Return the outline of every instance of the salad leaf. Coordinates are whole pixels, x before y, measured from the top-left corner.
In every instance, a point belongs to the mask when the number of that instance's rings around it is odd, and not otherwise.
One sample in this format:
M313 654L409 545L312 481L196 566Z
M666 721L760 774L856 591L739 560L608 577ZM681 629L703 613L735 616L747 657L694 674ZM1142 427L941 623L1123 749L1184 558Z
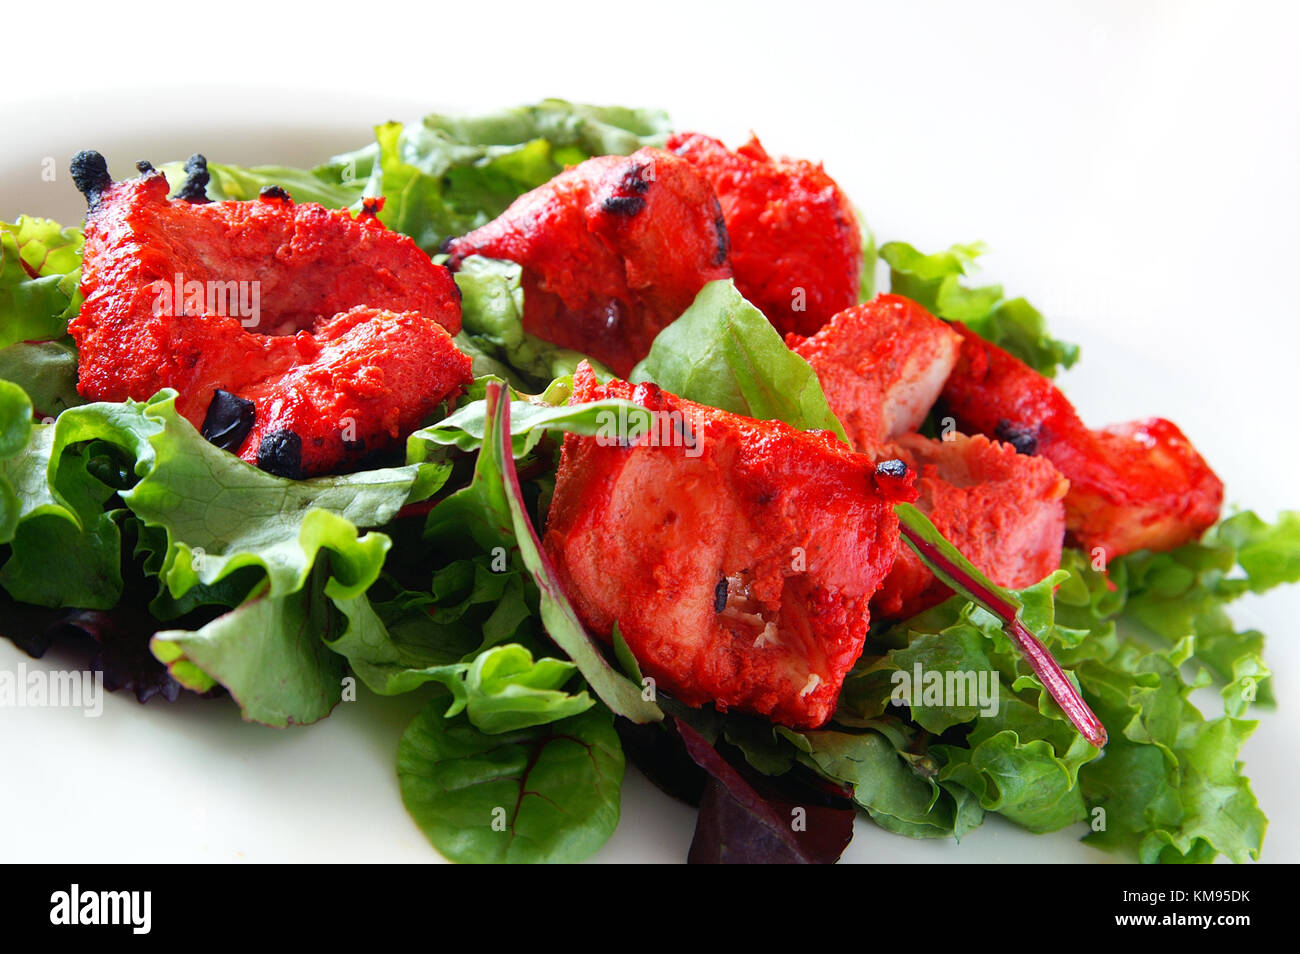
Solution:
M853 772L864 772L867 782L859 801L881 827L916 837L960 836L980 824L985 812L994 811L1032 831L1055 830L1084 818L1086 807L1078 782L1079 769L1099 754L1074 728L1003 629L1000 618L964 597L955 597L911 619L874 635L866 655L847 679L837 720L872 731L850 734L802 733L809 745L805 760L830 776L858 787L864 784ZM1059 654L1081 645L1087 631L1068 629L1055 621L1052 592L1066 574L1058 573L1023 591L1005 593L1017 605L1026 625ZM966 700L940 695L934 699L918 685L881 676L918 672L956 689L965 680ZM902 726L897 715L885 714L890 702L908 704L911 724ZM963 726L968 730L956 737L950 730ZM884 648L882 656L871 657L874 648Z
M84 658L86 670L102 673L104 689L110 692L129 691L142 703L157 696L174 702L182 688L150 653L148 643L155 630L155 622L140 604L123 604L110 611L43 608L14 601L0 589L0 619L4 619L2 635L8 638L21 650L34 658L40 658L54 645L72 652L74 658Z
M364 597L336 601L337 606L349 619L351 626L330 644L330 648L346 657L355 674L375 693L388 696L409 691L444 674L461 672L454 664L471 661L489 647L512 640L532 640L534 609L527 599L521 571L511 567L493 571L488 561L462 558L435 572L429 592L405 591L385 600L373 592Z
M971 806L960 819L956 800L936 783L933 766L921 772L899 751L886 735L879 731L847 732L819 730L802 734L809 749L802 759L822 774L851 788L854 799L875 823L886 830L915 837L958 837L977 825L982 815L977 806Z
M1243 710L1242 703L1273 704L1271 681L1262 660L1264 635L1256 631L1238 631L1224 607L1247 592L1262 593L1280 585L1300 581L1300 513L1286 510L1273 525L1248 510L1224 519L1200 540L1164 553L1141 551L1111 562L1111 577L1121 583L1123 618L1172 645L1190 634L1195 636L1193 655L1224 687L1238 716Z
M398 772L403 801L415 821L439 852L453 861L482 863L577 862L596 852L618 824L624 760L610 713L601 706L561 721L492 735L443 714L444 702L434 699L408 727L399 745Z
M1002 731L971 748L935 748L949 758L941 772L940 779L957 781L977 796L981 809L997 812L1033 833L1056 831L1084 818L1087 811L1083 796L1071 772L1071 764L1059 758L1046 740L1022 740L1014 731Z
M1023 298L1006 299L1000 286L967 287L960 283L984 248L981 244L955 245L945 251L927 255L904 242L888 242L880 248L880 256L890 265L890 291L917 301L938 317L964 323L975 333L1019 358L1044 375L1053 378L1059 368L1071 368L1078 359L1079 347L1054 339L1048 334L1044 317Z
M51 220L23 217L13 224L0 222L0 380L12 382L26 391L34 407L28 411L41 419L56 417L64 408L82 403L76 392L76 350L66 332L67 321L81 308L79 286L83 233L77 228L64 228Z
M510 422L512 450L515 457L521 457L530 452L550 429L588 436L600 436L614 440L628 433L646 433L653 424L653 414L634 402L619 399L606 399L575 405L522 401L511 401ZM476 450L482 446L489 427L488 400L478 400L467 404L441 421L415 432L409 440L455 447L463 451Z
M267 589L196 631L163 630L152 638L151 649L179 683L200 693L219 683L229 690L246 720L279 727L310 724L326 717L341 698L345 666L343 658L330 651L324 642L339 624L339 615L323 589L325 562L320 563L311 584L282 597L273 597Z
M662 145L668 132L667 116L657 111L581 105L550 98L540 103L475 117L430 114L417 124L387 123L375 129L379 152L365 187L365 195L387 197L379 218L388 226L409 235L432 255L447 238L467 232L500 215L516 197L546 182L566 167L596 155L628 154L646 145Z
M5 537L11 539L10 553L0 569L0 584L17 600L43 606L71 606L86 609L112 609L122 595L121 536L115 512L104 509L117 490L96 476L104 473L105 454L101 445L89 445L64 455L64 448L82 436L76 411L65 412L56 424L31 424L28 410L27 443L18 455L0 462L0 496L10 500ZM16 386L5 382L0 390L9 394ZM112 423L103 432L114 433Z
M20 216L16 223L0 222L0 350L19 342L51 340L64 337L68 320L80 308L80 255L84 237L80 229L63 227L49 219Z
M595 703L586 692L572 695L561 689L576 673L576 666L566 661L550 658L534 660L527 647L511 644L491 648L478 655L472 663L460 663L428 670L430 678L442 683L452 694L452 703L443 716L449 719L463 711L474 726L487 734L500 734L560 720L586 711Z
M176 597L198 583L213 584L244 566L260 566L267 574L272 597L301 590L320 548L338 542L337 557L355 566L368 566L378 573L386 547L383 536L357 537L355 527L377 527L387 523L408 500L420 481L420 494L431 494L449 472L449 467L422 464L371 470L294 482L268 474L211 445L175 411L175 394L164 392L145 405L135 405L142 420L156 426L135 465L140 481L122 495L125 504L147 524L165 528L168 535L169 549L159 576Z
M650 381L670 392L693 401L762 420L779 420L801 429L826 429L847 442L844 430L831 410L811 365L789 349L761 312L742 297L731 279L707 283L689 308L655 338L648 356L632 371L632 382Z
M532 525L514 463L514 453L536 443L529 429L515 436L505 387L496 382L487 382L485 406L478 408L472 403L464 408L458 423L413 435L409 453L418 460L428 443L469 446L482 442L471 483L438 503L431 512L424 533L434 546L460 546L468 536L482 552L504 561L507 555L516 553L539 592L539 615L549 637L572 659L594 692L617 714L638 722L662 719L661 711L642 691L613 668L581 624L558 582ZM601 425L597 414L605 407L552 408L526 405L539 422L564 423L568 430L592 432Z
M195 631L168 630L153 641L154 650L182 685L203 692L219 681L230 690L248 719L274 725L303 724L322 718L339 698L343 660L322 642L319 634L345 633L355 624L331 599L355 606L381 571L391 541L381 533L362 534L357 527L386 525L418 488L431 494L446 477L451 465L417 464L307 481L286 481L267 474L208 444L174 409L175 393L165 391L149 402L86 405L63 412L54 425L31 425L24 454L2 465L21 505L10 557L0 572L0 584L26 602L108 609L122 598L121 510L106 509L111 499L118 499L141 526L139 547L164 591L151 607L162 616L177 616L202 603L240 604ZM260 574L265 583L246 601L242 598L258 584L249 571ZM359 592L336 593L342 579Z
M347 208L361 201L369 169L358 174L355 162L323 165L312 170L276 165L244 167L209 161L207 167L210 177L205 192L212 201L234 200L245 201L257 199L261 189L271 186L278 186L286 190L296 203L313 202L330 209ZM165 163L160 169L164 173L173 192L187 179L183 161Z
M1288 511L1281 513L1275 524L1269 524L1249 510L1229 517L1214 528L1211 543L1232 547L1236 553L1236 562L1246 577L1251 593L1262 593L1281 585L1300 581L1300 512Z
M889 652L873 671L890 670L910 676L917 671L936 674L948 685L962 689L963 701L960 705L954 698L927 699L924 685L909 679L906 701L912 719L924 729L937 735L955 726L973 722L981 715L993 714L982 710L978 691L978 676L998 681L1001 677L991 658L992 650L988 636L967 619L959 618L938 632L914 631L909 633L905 647ZM1001 698L1001 685L992 687ZM971 683L967 676L977 676L975 683Z
M1236 862L1258 857L1266 824L1238 760L1240 749L1257 724L1226 716L1205 720L1188 697L1202 682L1185 683L1178 669L1191 656L1191 637L1165 653L1144 653L1129 643L1109 658L1082 661L1078 668L1080 678L1110 722L1125 727L1100 760L1080 772L1081 789L1103 822L1086 837L1100 847L1129 849L1143 861L1210 861L1220 852Z
M556 378L572 375L580 361L590 359L578 352L556 346L524 331L523 322L524 305L521 281L522 269L517 263L474 255L466 258L454 276L462 297L462 330L460 338L466 338L477 351L501 362L519 375L521 388L537 391ZM596 362L592 362L600 373L610 373Z
M492 424L479 459L479 466L494 483L500 482L504 489L505 509L521 557L540 590L540 614L548 634L575 663L592 689L613 712L635 722L657 721L664 717L657 705L609 663L584 628L566 595L527 515L508 437L511 431L510 404L501 385L489 385L488 398Z
M876 295L876 271L879 258L879 252L874 234L867 226L865 218L859 210L858 217L863 233L862 265L859 288L859 302L868 302Z
M777 727L766 719L746 717L738 714L729 714L725 720L722 736L726 742L735 747L742 753L747 764L757 772L770 776L783 775L793 767L799 751L778 731Z
M77 392L77 351L70 337L65 336L57 340L34 342L18 342L0 350L0 380L11 382L22 388L30 396L33 416L48 423L65 409L86 403Z
M31 432L32 420L31 404L21 387L0 379L0 545L12 539L21 514L21 504L11 478L12 465L6 466L5 461L14 458L25 448Z
M836 721L891 736L881 725L900 725L890 708L890 674L919 665L926 672L994 670L999 676L999 706L994 716L960 706L924 705L925 699L910 698L908 733L892 737L899 760L939 788L927 813L914 809L925 790L906 774L897 777L917 792L917 802L899 801L908 787L885 790L887 810L874 801L867 811L887 828L920 837L976 824L985 811L994 811L1035 832L1089 820L1087 841L1150 861L1210 861L1220 853L1237 860L1257 857L1265 823L1239 762L1240 749L1255 723L1242 720L1248 688L1267 679L1258 634L1217 633L1216 656L1228 670L1224 716L1206 719L1189 698L1212 678L1204 668L1188 679L1184 667L1195 660L1200 636L1170 636L1170 648L1159 651L1137 636L1163 633L1141 623L1153 619L1168 635L1205 622L1205 606L1216 607L1251 587L1227 538L1246 547L1252 540L1271 554L1289 554L1293 522L1285 516L1272 526L1252 515L1230 517L1202 541L1166 554L1134 554L1111 562L1108 573L1094 570L1083 551L1066 550L1060 571L1030 589L1012 593L1026 622L1070 670L1088 704L1112 731L1101 755L1075 732L1040 684L1029 678L997 620L983 608L958 596L907 621L871 634L865 656L846 680ZM803 732L810 749L800 758L831 776L850 782L848 767L836 764L822 748L838 740ZM1256 565L1258 585L1287 579L1291 571L1286 557Z
M8 470L22 505L12 556L0 573L0 581L15 597L40 604L108 608L120 597L120 535L113 515L102 508L115 493L145 525L165 529L169 544L158 574L174 598L199 584L213 585L244 567L257 566L266 572L274 598L302 588L318 551L330 541L338 542L338 526L379 526L387 523L417 488L427 497L449 474L450 465L418 464L304 481L288 481L268 474L209 444L175 409L175 392L163 391L148 402L90 404L63 412L54 425L33 426L28 448ZM125 490L107 485L89 470L85 451L68 448L93 440L115 447L130 463L134 485ZM353 565L381 566L385 547L380 536L359 537L354 533L337 556Z

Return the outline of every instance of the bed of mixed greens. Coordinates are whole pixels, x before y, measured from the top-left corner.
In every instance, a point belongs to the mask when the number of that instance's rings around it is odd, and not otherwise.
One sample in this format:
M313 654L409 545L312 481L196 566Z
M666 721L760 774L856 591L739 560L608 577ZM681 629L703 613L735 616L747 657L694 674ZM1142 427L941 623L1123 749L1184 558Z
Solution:
M561 432L596 434L599 411L625 402L567 407L570 377L580 357L524 333L519 266L473 259L458 274L465 324L457 343L475 358L476 384L458 406L408 439L405 460L346 475L291 482L265 473L212 446L176 412L171 391L142 402L84 404L76 392L76 352L65 327L79 307L80 230L27 216L0 229L0 631L33 656L70 635L92 643L109 687L172 698L184 691L230 696L248 721L279 727L314 724L339 704L349 674L380 695L422 691L429 701L401 739L397 768L407 809L438 851L456 861L577 861L597 851L617 825L626 758L671 792L701 804L692 860L834 860L848 842L856 812L902 836L963 838L992 811L1035 833L1076 825L1087 841L1146 862L1257 858L1267 823L1238 761L1254 708L1273 704L1261 633L1237 630L1224 607L1236 598L1300 579L1300 513L1285 513L1273 524L1247 511L1228 516L1201 541L1167 553L1136 552L1097 571L1083 552L1067 549L1060 571L1017 595L1025 625L1051 650L1110 732L1102 753L1077 732L988 611L960 595L905 622L873 626L864 655L846 681L835 720L820 730L795 732L753 717L687 708L647 690L625 645L608 655L578 624L537 542L552 490ZM359 208L362 196L385 195L381 219L435 256L444 240L490 221L516 197L584 158L661 144L670 126L662 112L545 103L480 117L436 116L377 128L375 142L309 170L210 164L212 199L253 199L263 185L283 185L297 201ZM659 339L634 376L701 403L801 427L839 429L812 371L730 283L714 283ZM1050 337L1042 315L1024 300L966 282L976 245L930 254L893 241L879 248L891 289L967 326L1049 375L1076 362L1078 349ZM930 705L919 692L905 708L890 704L893 672L918 665L931 672L996 670L1001 680L998 712ZM1190 694L1217 685L1223 711L1203 715ZM872 295L878 250L864 248L863 298ZM789 805L807 808L806 830L791 832Z

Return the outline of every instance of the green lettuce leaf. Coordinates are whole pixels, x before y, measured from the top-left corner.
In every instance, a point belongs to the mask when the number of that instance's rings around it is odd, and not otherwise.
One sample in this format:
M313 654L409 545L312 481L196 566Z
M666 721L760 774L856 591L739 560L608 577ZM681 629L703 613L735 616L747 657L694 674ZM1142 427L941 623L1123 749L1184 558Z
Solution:
M865 218L859 210L858 217L863 232L862 267L859 288L859 302L869 302L876 294L876 271L879 258L879 253L874 235L867 226Z
M506 387L496 382L487 383L488 402L481 409L467 404L458 420L415 435L408 446L409 459L419 459L431 444L467 447L481 445L471 483L442 500L430 512L424 535L434 549L463 548L470 541L497 565L492 568L500 572L518 563L526 570L537 592L538 613L548 636L570 657L594 692L615 712L638 723L662 719L662 712L610 664L578 620L540 547L515 469L514 453L523 453L537 441L529 435L545 426L560 426L572 432L594 434L603 424L600 415L618 407L577 406L572 408L525 404L521 411L535 415L532 424L517 433L510 418ZM391 658L380 660L387 665L404 665L401 656L390 654ZM384 678L419 679L417 673L403 676L390 670Z
M1107 748L1103 758L1081 770L1079 783L1097 819L1087 839L1100 847L1132 851L1144 862L1209 861L1220 853L1237 862L1258 857L1267 822L1254 797L1237 755L1257 724L1226 716L1205 720L1189 699L1190 693L1204 682L1183 680L1179 667L1190 658L1194 637L1187 638L1167 653L1145 653L1127 643L1108 659L1083 660L1076 671L1108 723L1124 727Z
M77 392L77 351L70 337L65 336L54 341L18 342L0 350L0 380L12 382L22 388L31 400L33 416L42 420L56 418L63 410L86 403Z
M722 734L726 741L740 750L751 767L764 775L779 776L791 770L797 760L799 750L792 744L790 739L779 732L777 726L763 718L728 713L724 719Z
M828 778L850 787L854 799L877 825L891 832L919 838L954 837L958 840L982 822L983 809L962 787L945 788L937 779L937 764L932 757L911 751L916 739L915 732L894 719L873 721L867 731L852 732L823 730L801 733L804 751L800 760Z
M296 203L314 202L333 210L359 205L370 169L363 165L359 172L356 162L328 163L311 170L275 165L244 167L209 161L207 165L210 176L205 192L210 200L217 201L231 200L246 201L257 199L261 188L278 186L286 190ZM183 160L163 164L159 169L166 175L172 192L176 191L186 179Z
M380 153L365 187L366 196L385 195L386 203L379 217L388 226L409 235L432 255L447 238L467 232L500 215L516 197L542 184L567 167L596 155L628 154L646 145L662 145L669 130L666 115L655 111L580 105L549 98L537 104L472 117L432 114L415 124L386 123L375 130Z
M1269 671L1260 657L1262 635L1234 633L1223 606L1241 593L1287 582L1296 574L1296 520L1288 513L1272 525L1247 512L1228 518L1201 541L1164 554L1137 553L1111 562L1108 573L1093 569L1083 551L1066 550L1061 570L1030 589L1006 594L1020 604L1022 618L1058 658L1109 732L1109 743L1100 754L1079 736L1037 680L1032 679L993 615L957 596L907 621L872 632L864 656L846 680L835 722L880 732L881 721L898 720L893 675L905 672L997 672L999 708L992 716L946 698L934 705L913 689L903 697L911 736L895 748L906 762L971 813L993 811L1032 831L1048 831L1085 820L1088 842L1150 862L1212 861L1219 853L1238 861L1258 856L1266 823L1241 767L1240 750L1256 724L1240 718L1250 704L1264 701ZM884 827L919 837L947 831L955 806L937 796L930 815L907 814L908 801L895 794ZM1225 714L1208 718L1190 701L1193 691L1220 681ZM846 768L828 768L840 749L818 759L816 734L804 733L814 748L804 759L830 776L852 784ZM1167 641L1164 650L1150 644L1148 636Z
M510 430L510 405L503 387L494 384L489 392L491 425L484 439L484 451L480 453L476 481L481 477L501 486L501 497L491 496L493 508L499 508L503 497L505 508L496 510L497 524L507 521L522 560L537 586L540 594L540 614L548 634L574 662L592 689L613 712L637 723L662 720L664 714L651 699L612 666L584 628L558 580L526 511L511 449Z
M524 305L520 266L514 262L471 256L466 258L454 276L462 295L462 331L459 337L467 340L475 350L502 363L517 375L517 382L523 390L538 391L554 379L572 374L580 361L590 359L578 352L553 345L524 331L523 324ZM592 362L599 372L609 374L599 363Z
M202 692L217 681L230 690L248 719L274 725L303 724L322 718L338 699L344 662L322 640L341 638L369 620L362 611L366 590L378 579L391 543L385 533L362 533L360 528L385 526L410 499L437 491L451 466L427 462L301 482L273 477L212 446L176 412L174 392L162 392L151 401L85 405L65 411L54 424L30 424L21 453L0 461L0 472L18 504L9 556L0 572L0 582L16 599L40 605L111 609L122 597L122 520L137 522L138 550L161 589L150 609L160 618L177 617L201 605L235 606L195 632L170 630L156 637L153 648L181 683ZM0 385L0 409L9 409L4 399L15 386Z
M103 405L104 416L91 420L77 409L63 413L55 424L29 424L26 443L17 455L0 461L0 481L11 490L17 510L7 535L11 540L8 557L0 568L0 583L14 599L42 606L107 609L116 605L122 594L120 511L110 505L119 488L111 482L122 470L116 446L140 447L130 427L136 423L136 408L123 405ZM4 392L17 387L5 382Z
M576 668L571 662L550 658L535 659L525 646L511 644L487 649L472 660L423 670L427 679L441 683L451 694L452 700L443 717L450 718L464 712L475 727L488 734L499 734L557 721L583 713L595 703L586 691L574 695L561 688L573 679Z
M83 234L80 229L63 227L48 219L20 216L16 223L0 222L0 350L19 342L53 340L65 336L67 323L80 307L79 285Z
M981 244L955 245L946 251L925 255L905 242L888 242L880 248L880 256L890 265L890 291L917 301L938 317L964 323L975 333L1019 358L1044 375L1054 377L1058 369L1072 367L1078 359L1078 347L1053 338L1049 335L1044 317L1023 298L1006 299L1000 286L966 287L960 281L984 249Z
M450 467L428 464L369 470L341 476L292 481L270 475L213 446L176 412L173 394L166 392L144 405L136 405L143 419L159 426L150 437L148 450L137 457L136 470L141 479L121 498L144 523L166 529L170 546L159 576L176 597L198 583L212 584L244 566L257 565L266 571L272 597L301 589L318 552L344 523L356 527L380 527L389 521L419 487L417 496L432 494L446 477ZM374 535L367 544L355 543L339 556L355 563L381 567L385 545Z
M1224 607L1247 592L1260 594L1280 585L1300 581L1300 512L1283 512L1273 525L1248 510L1224 519L1200 540L1164 553L1140 551L1111 562L1111 577L1122 585L1123 619L1172 644L1194 634L1193 654L1196 661L1206 666L1225 692L1236 715L1243 713L1243 703L1273 704L1271 681L1262 660L1264 636L1256 630L1238 631Z
M26 448L32 429L32 406L25 392L19 386L0 379L0 544L8 543L12 539L20 518L22 506L13 483L14 470L6 462L15 457Z
M646 432L653 424L653 415L640 405L621 399L605 399L576 405L561 404L553 405L540 401L511 401L510 421L512 447L515 458L528 454L549 430L615 439L625 433ZM490 425L487 399L466 404L443 420L413 433L408 442L409 449L417 442L455 447L463 451L477 450L482 446Z
M407 692L436 678L431 674L453 671L455 664L472 661L487 648L509 641L535 643L535 606L528 597L522 570L501 561L499 570L488 557L458 559L434 572L429 590L386 592L392 587L383 583L364 598L335 601L353 625L328 645L347 659L355 674L374 692L385 696Z
M328 649L326 643L339 625L344 625L325 585L329 561L319 561L309 584L283 597L272 596L268 588L196 631L164 630L154 635L149 648L183 686L202 693L218 682L227 688L246 720L277 727L311 724L326 717L342 697L343 678L346 671L344 659ZM356 531L339 520L340 548L348 547L347 530Z
M865 656L846 680L838 720L872 726L885 713L905 704L910 718L924 734L907 751L926 750L933 763L923 774L951 798L934 797L939 817L930 825L941 833L954 829L959 802L970 820L991 810L1034 832L1053 831L1084 818L1085 805L1077 783L1078 769L1099 753L1076 731L1004 632L999 619L983 607L956 597L872 638L876 647L887 647L881 656ZM1065 575L1058 573L1023 591L1009 593L1029 629L1055 654L1078 645L1088 633L1062 627L1055 621L1052 591ZM937 744L953 727L970 726L962 744Z
M693 401L762 420L780 420L797 428L828 430L847 442L843 428L832 412L817 377L806 361L790 350L761 312L742 297L730 279L707 283L689 308L655 338L648 356L634 370L630 378L633 382L650 381L670 392Z
M618 824L624 759L610 712L600 707L562 721L491 735L461 720L443 715L444 702L435 699L411 724L402 738L398 755L398 772L403 801L416 823L441 854L454 861L477 863L570 863L583 860L601 847Z

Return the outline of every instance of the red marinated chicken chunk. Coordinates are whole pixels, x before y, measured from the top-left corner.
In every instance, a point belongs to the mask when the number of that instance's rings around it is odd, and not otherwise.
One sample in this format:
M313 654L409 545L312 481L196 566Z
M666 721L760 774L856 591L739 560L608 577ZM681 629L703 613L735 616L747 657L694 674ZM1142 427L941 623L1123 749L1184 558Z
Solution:
M1037 582L1059 566L1064 528L1063 498L1068 484L1047 460L1019 456L1012 446L950 432L945 440L934 441L913 433L931 409L957 359L962 336L918 304L899 295L884 295L841 312L809 339L787 336L787 342L813 366L830 404L857 450L877 460L901 457L918 476L918 506L950 541L998 585L1020 588ZM952 595L908 547L901 547L898 559L872 604L873 613L888 618L906 618Z
M855 210L844 193L819 163L770 156L755 136L733 152L718 140L696 133L677 133L668 139L667 147L684 158L706 177L717 194L731 242L731 259L738 290L767 316L779 332L811 335L836 313L858 302L862 264L862 236Z
M903 436L894 450L919 474L917 507L930 518L938 530L985 575L998 585L1018 590L1035 584L1059 567L1065 527L1064 500L1069 484L1048 460L1018 454L1012 445L953 433L946 440L931 440L915 434ZM935 576L906 545L872 604L872 611L886 618L907 618L953 595L950 589Z
M386 230L370 209L357 218L313 204L294 204L282 190L267 190L257 202L208 202L201 189L207 170L194 160L185 198L169 199L166 176L142 163L140 178L113 183L99 153L79 154L73 173L89 200L82 279L83 307L68 328L79 348L79 392L93 400L147 399L163 387L177 389L179 412L222 446L281 476L300 477L332 471L393 444L443 401L457 396L472 379L470 359L458 351L449 335L460 328L459 296L448 270L433 263L409 238Z
M787 336L787 344L813 367L830 405L856 450L879 457L887 443L921 425L955 364L961 338L946 323L930 315L921 305L900 296L881 294L871 301L839 312L812 337Z
M583 623L608 642L615 622L645 672L684 703L753 712L791 726L815 727L830 718L845 674L861 653L869 622L869 602L894 561L899 531L892 503L915 496L902 465L880 468L824 432L802 432L778 422L761 422L686 401L652 386L613 381L602 386L585 363L575 377L574 402L621 396L654 411L666 425L655 427L660 439L623 446L593 437L566 435L544 544Z
M648 352L656 335L686 309L706 282L731 277L726 227L711 187L688 163L662 150L647 148L628 156L599 156L571 168L516 200L501 216L481 228L446 243L452 269L472 254L513 261L523 266L524 330L549 342L587 354L625 377Z
M1071 483L1065 502L1066 524L1071 540L1089 551L1100 549L1108 559L1140 549L1168 550L1197 538L1218 519L1223 497L1223 484L1181 431L1169 420L1151 419L1089 431L1071 404L1050 381L1014 357L956 323L964 339L958 361L944 388L943 402L962 427L1013 443L1021 453L1039 455L1051 461Z

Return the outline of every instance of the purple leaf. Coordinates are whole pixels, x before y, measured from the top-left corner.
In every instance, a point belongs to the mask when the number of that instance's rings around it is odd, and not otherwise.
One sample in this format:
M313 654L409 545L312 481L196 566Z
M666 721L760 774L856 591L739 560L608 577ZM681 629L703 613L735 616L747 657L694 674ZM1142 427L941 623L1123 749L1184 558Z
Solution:
M836 862L851 839L856 812L846 797L828 797L809 785L797 792L771 778L747 777L684 721L674 720L690 757L709 775L688 860L692 864L830 864Z
M686 752L681 739L674 729L672 720L655 723L637 724L620 717L616 721L616 728L626 756L653 784L666 794L692 806L700 806L708 777Z
M172 677L167 668L154 657L149 649L149 641L157 626L156 622L146 614L120 607L112 611L69 610L62 613L51 623L48 630L50 637L57 641L70 636L88 637L97 645L89 665L91 669L103 673L105 688L109 691L131 691L142 704L157 694L169 701L176 701L182 688Z
M89 656L88 668L104 673L104 688L110 691L131 691L141 703L157 695L174 702L182 688L149 650L149 640L159 625L147 612L122 604L110 611L44 608L11 601L0 598L5 620L3 633L32 658L41 658L53 643L66 645Z

